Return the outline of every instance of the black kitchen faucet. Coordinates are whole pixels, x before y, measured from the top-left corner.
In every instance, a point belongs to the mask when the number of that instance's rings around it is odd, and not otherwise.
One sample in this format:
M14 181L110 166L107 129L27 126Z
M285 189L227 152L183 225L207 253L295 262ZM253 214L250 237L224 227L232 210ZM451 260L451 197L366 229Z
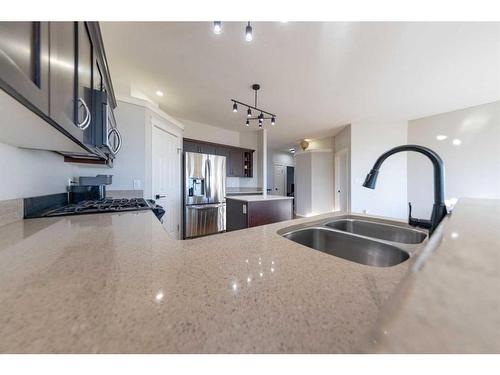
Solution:
M426 147L418 145L403 145L391 149L379 156L371 170L367 175L363 186L367 188L374 189L380 168L385 159L394 154L405 151L412 151L420 153L428 157L432 161L434 172L434 202L430 220L422 219L412 218L411 213L411 203L409 203L409 213L408 222L410 225L429 229L430 235L447 214L447 210L444 200L444 165L442 160L438 154L432 150Z

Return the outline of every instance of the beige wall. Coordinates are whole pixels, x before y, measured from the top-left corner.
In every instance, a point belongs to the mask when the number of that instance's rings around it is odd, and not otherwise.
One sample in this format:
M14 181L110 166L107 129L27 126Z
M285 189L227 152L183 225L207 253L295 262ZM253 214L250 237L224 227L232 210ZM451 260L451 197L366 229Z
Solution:
M440 155L445 164L445 198L475 197L500 199L500 101L410 121L408 128L408 142L423 145L432 149ZM432 166L427 158L415 153L409 153L408 158L408 199L413 203L413 216L426 218L430 216L433 200L433 183ZM446 139L438 140L437 135L446 136ZM454 144L453 139L460 140L461 144Z

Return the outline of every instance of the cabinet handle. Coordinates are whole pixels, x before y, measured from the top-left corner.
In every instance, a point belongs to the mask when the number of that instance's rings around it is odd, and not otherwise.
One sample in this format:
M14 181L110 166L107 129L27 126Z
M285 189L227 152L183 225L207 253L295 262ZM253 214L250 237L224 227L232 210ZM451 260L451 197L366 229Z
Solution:
M78 102L80 106L84 108L85 112L85 116L82 122L80 123L77 122L76 126L82 130L83 130L87 129L91 122L91 114L89 109L85 102L82 98L78 98Z
M110 142L111 137L114 133L116 135L118 142L114 149L110 150L116 155L119 152L122 146L122 138L121 134L118 130L117 128L112 128L108 133L108 142Z

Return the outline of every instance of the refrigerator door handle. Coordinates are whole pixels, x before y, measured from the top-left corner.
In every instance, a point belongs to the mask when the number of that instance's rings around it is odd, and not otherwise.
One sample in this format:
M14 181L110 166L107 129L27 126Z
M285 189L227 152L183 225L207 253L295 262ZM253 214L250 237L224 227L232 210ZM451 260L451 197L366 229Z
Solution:
M210 159L207 159L206 162L206 182L207 180L206 187L206 198L210 201L211 196L212 192L211 179L211 170Z

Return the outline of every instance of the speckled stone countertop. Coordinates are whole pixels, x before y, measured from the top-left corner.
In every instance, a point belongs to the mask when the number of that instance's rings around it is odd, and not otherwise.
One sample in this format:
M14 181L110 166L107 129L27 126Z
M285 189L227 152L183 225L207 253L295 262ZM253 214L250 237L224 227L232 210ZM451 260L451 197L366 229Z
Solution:
M151 212L137 212L73 216L18 221L0 228L0 352L15 353L235 353L329 353L367 351L397 351L405 339L415 342L434 333L424 324L414 326L415 331L408 332L397 310L418 317L421 306L427 306L432 313L427 320L440 319L445 310L436 307L449 295L460 295L469 281L469 274L435 276L432 268L451 260L456 242L443 240L420 271L413 271L421 258L417 256L396 266L384 268L365 266L310 249L279 236L275 231L291 225L315 220L322 217L294 220L186 241L171 239ZM475 242L463 258L453 260L457 270L475 268L482 278L479 286L488 278L498 290L498 256L498 233L483 238L480 234L491 231L500 219L489 212L484 229L475 223L461 233L460 249ZM495 311L481 311L486 302L456 315L485 320L480 326L490 325L485 350L499 343L490 341L494 333ZM482 215L473 202L461 207L459 202L457 212L444 222L444 236L448 235L448 222L458 221L465 225L464 214ZM438 283L435 279L454 283L447 288L422 294L414 293ZM395 324L394 334L381 336L389 323ZM466 296L476 302L483 298L466 290ZM455 326L444 327L446 337L450 337ZM409 351L427 347L403 345ZM466 315L476 307L479 316ZM498 308L498 293L491 307ZM387 316L387 321L380 321L380 311ZM422 297L427 298L422 305L417 300ZM415 285L409 292L406 284ZM464 322L464 332L470 327ZM420 276L426 269L429 275Z
M474 199L460 199L453 212L439 227L419 256L414 259L409 276L405 278L383 309L379 320L375 325L371 338L362 351L385 353L500 353L500 200Z
M338 258L297 244L278 235L277 230L312 218L284 222L186 241L172 240L151 212L85 215L25 220L0 227L0 352L155 353L210 353L351 352L374 324L381 306L408 270L408 262L389 268L369 267Z

